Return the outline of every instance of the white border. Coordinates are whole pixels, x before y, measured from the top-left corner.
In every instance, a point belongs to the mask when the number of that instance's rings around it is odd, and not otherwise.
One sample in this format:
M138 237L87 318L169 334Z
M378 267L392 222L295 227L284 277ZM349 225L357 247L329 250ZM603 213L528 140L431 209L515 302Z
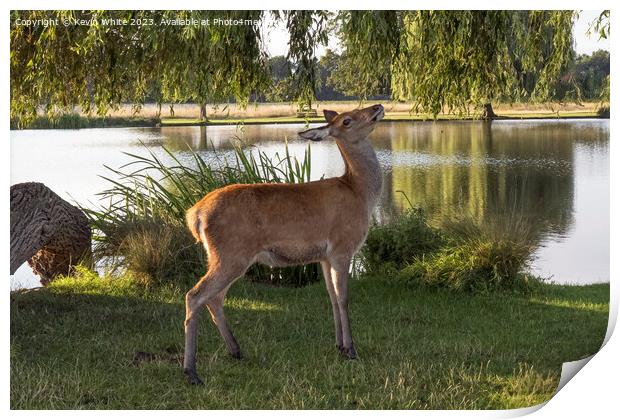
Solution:
M243 418L254 419L258 417L287 418L293 415L299 418L312 418L317 415L342 418L365 418L379 416L403 418L413 416L417 418L499 418L514 417L533 412L530 416L535 419L589 417L605 419L618 414L617 384L620 367L617 356L620 352L620 346L617 334L611 335L618 315L618 260L611 259L612 301L608 334L609 340L603 348L558 394L542 407L502 411L346 411L318 413L298 411L294 412L218 411L206 413L185 411L181 412L131 412L132 417L147 415L154 418L167 418L172 415L195 416L208 416L212 418ZM73 0L48 2L26 0L5 5L4 19L0 19L1 31L5 36L2 51L2 74L5 87L1 104L3 151L0 155L1 178L4 197L2 233L5 240L2 247L5 257L2 261L2 270L8 273L9 238L9 169L10 157L8 132L9 128L9 67L8 10L13 9L190 9L212 8L217 9L276 9L403 9L430 8L439 6L443 9L496 9L500 6L506 9L611 9L612 25L615 29L616 15L612 1L534 1L530 0L497 2L487 0L474 2L450 1L440 3L415 1L405 2L392 0L372 1L365 0L347 1L334 0L330 1L316 0L310 4L306 2L276 1L248 2L208 4L203 1L190 1L172 2L159 0L126 2L112 1L79 1ZM1 349L5 362L2 366L3 372L3 409L8 412L10 379L9 364L9 293L4 296L4 309L3 320L5 344ZM46 417L60 414L68 418L99 417L124 417L129 412L121 411L101 411L56 413L47 411L14 411L9 414L15 418ZM611 163L611 185L618 185L619 166L617 138L610 141ZM618 103L618 91L616 83L617 50L611 42L612 90L612 103ZM612 218L610 222L611 230L611 255L620 255L618 243L618 219ZM611 214L620 214L618 195L612 187L611 196ZM612 137L617 133L618 124L614 118L610 121ZM8 293L9 285L7 280L6 287Z

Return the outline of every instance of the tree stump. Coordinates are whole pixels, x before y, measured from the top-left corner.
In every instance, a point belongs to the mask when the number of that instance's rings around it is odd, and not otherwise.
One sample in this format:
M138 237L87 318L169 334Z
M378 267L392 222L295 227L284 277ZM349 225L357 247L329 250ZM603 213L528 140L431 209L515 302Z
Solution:
M10 195L10 215L11 245L10 267L12 275L26 260L36 275L40 276L42 285L46 285L57 276L69 274L73 266L82 260L91 256L91 233L87 218L82 211L65 201L42 183L28 182L11 186Z

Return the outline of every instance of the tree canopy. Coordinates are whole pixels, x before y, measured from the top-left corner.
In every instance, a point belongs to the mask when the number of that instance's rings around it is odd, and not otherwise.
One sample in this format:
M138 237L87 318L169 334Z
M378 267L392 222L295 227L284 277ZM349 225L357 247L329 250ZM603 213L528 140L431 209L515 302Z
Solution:
M67 111L77 105L84 111L104 115L110 108L126 102L140 106L148 96L159 102L195 102L201 104L234 101L245 103L252 98L276 98L310 104L321 90L362 98L383 94L391 95L393 99L414 102L416 110L436 114L443 111L470 112L472 108L498 100L546 101L565 89L556 82L574 61L572 30L575 11L344 11L337 13L305 10L279 12L261 11L11 11L11 118L20 121L31 120L41 108L50 113ZM258 22L268 17L284 24L289 35L287 56L278 63L268 58L264 39ZM336 33L341 42L342 54L329 52L319 60L316 54L318 46L326 46L329 33ZM592 30L605 37L609 34L609 14L604 12L593 24ZM17 21L55 21L61 24L17 25ZM217 19L242 22L247 24L212 24ZM75 24L62 25L68 19Z
M246 103L250 95L268 84L268 72L265 67L266 55L258 25L248 24L217 25L204 23L217 19L257 22L263 17L261 11L12 11L11 17L11 117L21 120L33 119L39 106L44 106L47 112L63 111L78 105L87 113L95 106L97 114L105 114L109 109L123 102L142 104L148 89L155 90L157 99L174 102L193 101L203 104L209 101L221 101L231 97ZM18 18L22 21L55 21L61 24L35 25L17 25ZM106 22L132 22L112 24ZM62 22L71 22L66 27Z
M391 88L394 99L415 101L417 109L436 114L447 108L448 111L467 111L469 106L488 103L499 98L512 99L546 100L553 94L550 90L562 69L570 60L573 53L572 31L574 12L570 11L405 11L393 12L359 11L346 14L343 18L341 35L348 51L355 52L356 65L364 77L383 67L387 61L391 70ZM524 73L536 74L536 80L530 92L525 90L522 77Z

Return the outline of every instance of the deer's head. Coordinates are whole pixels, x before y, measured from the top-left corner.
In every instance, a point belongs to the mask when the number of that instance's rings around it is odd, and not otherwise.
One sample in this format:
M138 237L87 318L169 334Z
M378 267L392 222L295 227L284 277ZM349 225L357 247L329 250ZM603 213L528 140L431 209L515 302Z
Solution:
M365 139L373 131L375 124L384 117L384 107L381 105L374 105L363 109L359 109L339 114L337 112L329 110L324 110L324 115L328 125L307 130L299 133L302 138L314 141L320 141L330 136L349 144L354 144Z

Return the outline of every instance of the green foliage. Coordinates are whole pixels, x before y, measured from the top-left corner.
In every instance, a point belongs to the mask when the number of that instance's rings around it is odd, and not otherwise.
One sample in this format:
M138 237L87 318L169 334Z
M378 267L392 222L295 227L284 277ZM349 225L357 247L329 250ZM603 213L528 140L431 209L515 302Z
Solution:
M399 280L434 288L443 288L452 290L482 293L499 290L507 290L528 291L538 281L523 273L536 247L534 235L530 225L524 218L514 215L508 218L491 218L482 225L471 218L463 217L444 221L442 230L448 239L445 245L434 254L417 257L399 273Z
M402 215L395 218L392 222L381 225L373 225L369 230L366 241L361 251L362 265L367 272L381 271L387 263L398 270L415 258L437 250L443 244L443 239L439 231L428 224L421 209L417 208L408 211Z
M163 25L159 22L177 19L195 19L199 21L216 17L223 18L260 20L263 11L109 11L11 11L11 119L26 124L35 118L39 106L43 105L48 115L69 112L78 104L87 115L94 110L100 117L122 102L134 103L138 108L149 93L157 100L177 101L216 102L233 97L239 102L246 103L251 94L268 83L260 30L256 25ZM14 23L18 19L57 19L59 23L69 19L80 19L93 22L92 24L19 26ZM103 25L102 19L138 20L151 24L139 25Z
M319 61L319 66L322 71L323 90L330 88L335 92L341 93L346 97L353 97L361 99L367 99L374 96L383 95L389 97L390 91L390 73L389 66L384 66L381 68L377 68L377 74L372 77L368 77L362 80L359 77L359 72L354 59L355 55L344 53L340 55L328 49L326 53ZM324 97L326 92L320 92Z
M389 12L363 11L342 14L342 39L347 51L355 61L361 81L377 78L377 72L387 64L391 71L391 85L393 98L399 100L412 100L416 102L415 110L437 114L443 111L468 112L470 105L479 106L500 98L546 100L552 95L551 86L572 55L572 11L395 11ZM524 90L523 77L526 73L536 78L530 90Z
M565 99L570 98L578 101L583 99L588 100L602 100L606 97L608 103L608 93L605 89L609 86L607 78L610 73L610 55L608 51L602 50L598 50L589 55L585 54L578 56L574 62L570 64L567 70L562 76L557 84L556 91L556 98L561 99Z
M41 106L50 115L71 112L77 104L87 114L95 112L101 117L122 102L134 103L138 109L146 98L160 102L197 102L206 114L205 104L235 101L246 105L251 98L266 97L271 100L298 100L300 105L311 105L319 89L332 87L345 94L363 98L390 92L395 100L415 100L416 110L436 115L443 111L468 112L470 105L478 106L497 100L547 100L554 95L555 82L572 58L572 11L341 11L334 20L334 14L326 11L298 10L279 12L253 11L11 11L11 119L22 126L33 120ZM269 67L259 25L161 25L161 21L223 19L261 20L267 13L284 22L289 33L288 58L292 66L292 77L270 80ZM155 25L82 25L16 26L15 19L121 19L138 19ZM328 57L323 64L334 70L328 78L314 54L318 45L325 45L336 24L344 51L341 57ZM601 36L609 35L608 10L592 26Z
M266 54L263 49L260 28L253 25L212 25L187 25L181 29L177 27L159 27L152 44L159 55L163 69L160 81L164 100L175 102L191 101L201 104L222 102L233 96L239 103L246 104L251 94L268 86L268 75L266 67ZM181 19L212 20L216 18L242 20L261 20L263 11L162 11L164 19Z
M275 14L279 18L283 18L286 22L286 26L289 32L289 48L287 58L293 61L294 67L294 94L298 101L300 106L306 105L311 106L312 102L316 96L316 92L318 80L316 66L317 59L314 51L318 45L327 45L328 37L327 28L331 14L326 11L298 10L284 11L282 16Z
M165 160L150 152L148 156L129 155L135 160L120 169L108 168L118 181L106 177L112 184L111 188L99 194L106 204L98 209L81 208L88 216L95 231L95 256L113 268L122 266L137 274L142 282L150 284L163 284L174 282L193 285L197 275L202 275L206 270L203 246L195 244L185 225L185 212L209 192L226 185L238 183L247 184L274 182L308 182L310 175L310 149L308 148L301 163L289 154L288 147L283 158L276 154L275 161L260 150L256 155L245 151L236 143L234 161L219 156L215 161L207 162L198 153L191 152L191 162L181 162L177 156L165 149ZM320 270L314 265L286 268L270 268L253 266L246 275L253 280L274 284L301 285L320 280Z
M469 217L444 220L438 229L429 225L420 210L413 210L382 226L374 226L370 229L366 243L362 250L363 263L366 274L371 276L381 272L387 272L394 282L439 289L483 293L500 290L509 291L528 291L539 282L524 273L535 247L534 233L527 222L521 217L491 218L481 225Z
M598 17L591 22L587 32L588 35L593 35L591 34L596 33L599 35L599 39L608 39L610 32L610 10L603 10Z
M353 95L365 98L381 93L389 93L392 61L399 49L402 36L400 32L402 28L402 12L376 10L378 11L353 11L341 12L339 16L341 23L339 34L344 50L338 67L330 78L330 83L337 88L348 95Z
M397 274L397 281L431 288L480 293L487 293L491 291L528 291L537 280L521 272L525 262L531 253L531 249L523 248L510 241L468 241L467 243L453 247L445 248L427 257L417 258Z
M269 102L277 102L290 101L294 99L294 84L292 71L293 65L285 56L277 56L268 58L268 64L271 75L271 84L265 93L265 99Z

